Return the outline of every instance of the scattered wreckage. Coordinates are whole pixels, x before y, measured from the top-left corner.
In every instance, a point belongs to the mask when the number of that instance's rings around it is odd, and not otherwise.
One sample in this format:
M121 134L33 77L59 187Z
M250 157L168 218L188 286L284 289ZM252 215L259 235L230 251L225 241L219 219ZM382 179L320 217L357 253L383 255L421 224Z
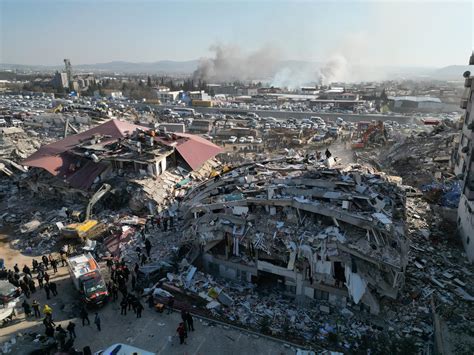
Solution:
M382 175L364 173L359 169L352 168L342 171L311 164L293 163L284 160L245 165L200 185L187 194L181 205L182 216L185 221L182 231L183 239L201 249L202 262L205 270L218 275L259 283L270 281L285 293L296 296L304 295L313 298L325 297L329 294L334 303L345 304L349 298L356 304L363 303L373 313L379 313L380 309L378 300L382 295L396 300L399 290L403 287L407 262L408 241L405 236L405 199L402 189Z
M99 255L120 257L131 264L139 262L136 247L143 249L145 235L152 243L150 268L141 277L140 284L150 287L158 299L172 295L185 294L198 306L195 312L261 331L265 318L271 319L270 333L281 335L288 333L311 344L327 341L336 332L340 340L339 349L356 349L363 337L390 332L398 339L410 336L416 337L419 349L426 348L424 341L434 336L432 297L453 330L461 327L463 320L454 314L459 310L467 320L474 318L469 308L472 290L466 279L473 270L467 264L458 269L454 265L462 264L461 257L446 246L439 250L429 226L422 223L433 213L418 200L418 191L400 185L402 180L359 166L334 169L306 159L278 159L249 162L237 167L220 170L219 163L208 159L196 170L181 156L174 145L176 160L167 157L165 170L158 175L149 174L148 170L130 165L116 166L117 149L123 149L139 160L143 158L133 147L143 138L152 135L134 127L131 133L116 138L115 144L125 142L121 148L116 145L109 149L108 136L90 136L59 155L67 154L82 162L64 176L51 174L47 169L27 169L34 177L29 184L38 196L67 196L62 209L41 210L26 216L14 205L21 199L14 196L24 185L12 185L8 200L9 212L0 216L4 222L21 224L22 238L13 245L26 250L50 251L60 238L61 223L71 223L73 217L65 211L79 209L105 180L113 186L109 197L116 201L121 189L129 198L126 205L113 211L97 208L94 218L109 230L88 246ZM107 176L95 177L86 189L71 184L71 176L83 168L102 163L108 164ZM165 133L155 132L155 138L168 139ZM160 219L162 225L149 225L151 220ZM142 146L147 155L152 147ZM89 139L96 139L96 147Z

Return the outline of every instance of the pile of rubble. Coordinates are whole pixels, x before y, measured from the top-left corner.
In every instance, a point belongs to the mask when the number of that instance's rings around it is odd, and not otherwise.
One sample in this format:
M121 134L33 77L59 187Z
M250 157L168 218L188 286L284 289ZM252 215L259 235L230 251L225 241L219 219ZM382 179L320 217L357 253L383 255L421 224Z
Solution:
M404 308L398 308L396 313L401 316L401 309L405 310L401 320L414 322L420 319L420 313L430 314L424 325L434 322L432 314L436 313L441 320L437 330L445 339L450 346L453 353L462 353L474 349L474 338L471 325L474 321L474 286L468 280L474 276L474 265L469 263L459 240L456 236L456 226L448 222L424 200L418 197L409 197L407 201L407 222L411 244L406 274L406 285L401 300L405 304ZM418 332L421 328L417 326L411 330Z
M185 246L188 252L181 264L182 273L169 273L165 285L185 290L203 302L203 308L213 316L257 330L268 317L270 322L269 332L276 334L291 333L296 338L314 344L337 333L341 340L341 346L348 347L364 335L377 333L378 329L373 320L381 310L377 299L380 294L394 299L403 286L408 247L404 233L404 204L403 189L389 181L390 177L362 172L362 168L352 167L346 171L331 170L317 163L283 159L241 166L228 173L193 186L180 202L178 228L180 237L176 239L176 233L152 228L148 236L153 243L152 260L169 259L172 246ZM142 246L143 239L136 233L122 247L126 261L136 262L135 246ZM187 267L188 262L196 262L215 277L197 271L194 266ZM354 325L350 327L342 326L346 318L354 319ZM262 294L267 280L270 290ZM283 281L272 280L275 276Z
M16 162L23 159L40 147L40 141L37 133L32 131L25 132L22 128L14 127L10 127L6 128L0 128L0 174L12 177L17 173L22 173L27 172L25 168Z
M345 171L337 171L296 161L284 160L245 165L217 178L194 185L180 203L178 224L173 226L183 234L177 238L176 233L155 228L148 235L154 246L152 260L169 260L171 251L178 252L176 246L186 246L187 253L178 272L168 273L162 287L170 291L180 290L193 297L207 315L259 331L269 321L267 332L305 341L309 344L330 345L335 333L339 349L355 349L363 344L365 338L392 334L394 342L414 338L418 349L425 349L433 340L434 334L432 301L439 304L438 311L446 307L453 314L463 310L467 320L472 319L469 309L472 291L465 281L473 270L464 260L460 249L447 244L437 250L436 235L429 231L443 221L431 216L430 206L418 198L409 197L407 207L407 234L395 234L393 227L399 224L404 232L405 205L402 188L387 181L397 181L394 177L366 173L354 167ZM366 307L366 292L358 299L357 288L351 290L350 282L337 280L335 265L338 261L350 265L346 275L356 274L366 281L366 290L375 295L385 293L374 313L375 302ZM392 289L386 286L384 267L389 264L388 272L393 272L397 263L402 263L399 286ZM138 234L124 250L130 261L135 261L133 250L144 242ZM370 222L370 233L358 233L355 221L346 219L355 216L361 221ZM389 240L396 240L400 249L395 254ZM363 266L369 259L373 264L372 271ZM206 273L196 270L188 261L200 266ZM356 248L364 240L373 240L364 247ZM326 274L323 261L333 265ZM453 268L456 263L464 265L459 271ZM314 205L318 208L310 211L306 205ZM306 256L307 245L311 250L310 258ZM323 257L317 257L322 252L327 254ZM273 281L270 274L278 275Z
M346 168L328 168L328 162L317 161L308 156L298 156L295 151L294 157L243 163L229 171L219 173L219 162L210 159L197 171L188 171L177 165L152 178L136 172L126 171L110 179L117 196L122 194L127 204L114 206L114 210L97 208L93 217L108 226L108 233L97 241L97 255L116 256L131 264L140 263L138 250L143 250L145 238L149 238L153 246L148 267L165 262L172 266L153 290L158 296L182 294L190 298L198 313L231 323L310 345L315 348L326 347L349 351L362 351L368 347L374 351L376 340L387 335L393 342L413 340L418 351L428 350L443 327L437 319L443 319L451 337L458 336L463 339L454 343L458 353L473 346L471 330L465 325L473 322L474 289L469 281L474 271L453 239L445 236L449 225L418 191L401 184L401 178L380 173L362 165L351 165ZM12 179L4 177L0 182L5 187L0 209L0 223L17 225L19 238L12 244L23 250L45 253L53 250L60 239L60 226L73 222L67 210L80 209L84 202L71 190L75 198L43 200L24 208L25 201L32 198ZM437 133L409 138L386 151L381 165L403 177L403 183L417 186L452 177L447 167L448 148L455 134L438 129ZM370 152L359 154L361 160L370 159ZM82 141L75 151L86 149Z
M368 164L375 165L378 169L394 175L400 176L403 180L404 184L419 188L434 181L443 181L454 178L449 165L453 148L458 138L459 134L458 130L444 124L441 124L428 133L424 132L416 135L409 136L379 152L375 152L371 150L363 152L358 152L356 155L357 160Z
M303 288L302 282L307 281L311 289L313 282L336 286L345 282L352 284L347 290L357 304L361 299L375 314L379 311L375 293L394 298L403 283L407 247L404 233L404 198L402 190L379 175L365 174L359 169L349 169L344 172L301 162L284 160L246 165L193 189L186 197L181 206L184 221L183 239L203 246L206 252L211 251L209 259L230 260L236 266L240 264L248 266L248 277L257 275L257 270L271 269L287 279L284 283L285 287Z

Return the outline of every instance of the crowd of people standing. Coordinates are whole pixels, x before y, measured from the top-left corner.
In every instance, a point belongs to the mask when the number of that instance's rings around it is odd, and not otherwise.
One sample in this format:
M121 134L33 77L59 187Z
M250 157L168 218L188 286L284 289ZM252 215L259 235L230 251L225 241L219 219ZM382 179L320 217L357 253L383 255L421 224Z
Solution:
M31 266L24 264L21 270L17 263L12 270L7 270L7 278L10 283L21 289L25 298L21 305L25 315L25 319L41 319L44 326L44 333L47 338L55 340L59 350L76 354L74 347L74 342L77 337L76 332L76 324L72 321L62 325L54 321L53 310L46 302L42 305L34 295L42 289L47 300L59 297L58 286L53 279L58 272L58 268L67 266L68 248L60 250L59 256L51 254L32 259ZM150 260L152 245L149 239L145 237L145 227L142 232L143 240L142 248L137 247L138 261L135 265L128 265L122 260L115 260L110 258L105 262L110 273L110 279L107 283L107 288L109 295L109 300L113 303L119 302L120 315L124 317L132 311L136 318L141 318L145 308L142 303L144 291L143 287L139 280L139 270ZM179 322L176 332L181 344L186 344L186 339L189 331L194 331L193 317L189 311L183 310L180 315L183 322ZM88 309L83 305L78 315L83 327L90 326L92 320L98 332L102 331L101 318L98 311L90 320ZM151 310L155 311L155 301L152 294L149 294L146 302ZM168 314L175 311L173 297L167 302ZM171 217L166 222L162 220L154 221L158 227L165 228L164 225L168 223L173 224ZM81 353L87 354L87 349Z

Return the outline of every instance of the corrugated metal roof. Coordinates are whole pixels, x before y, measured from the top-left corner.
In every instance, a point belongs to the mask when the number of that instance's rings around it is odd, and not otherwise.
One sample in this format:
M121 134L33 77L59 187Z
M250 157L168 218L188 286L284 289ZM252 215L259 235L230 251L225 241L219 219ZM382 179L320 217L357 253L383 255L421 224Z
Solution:
M441 103L441 100L438 98L430 97L426 96L397 96L399 97L393 96L388 97L389 100L400 101L404 101L423 102L434 102Z
M66 164L71 162L69 158L63 154L72 149L82 141L92 138L93 135L109 135L112 141L124 137L128 134L132 134L137 128L145 128L130 123L113 119L108 121L103 124L78 134L69 136L62 140L43 146L36 152L22 162L22 165L33 167L43 168L52 174L56 176L63 170L62 167Z
M194 170L198 169L205 162L209 159L222 152L223 149L209 141L199 136L183 133L177 133L176 135L187 139L182 142L178 143L176 149L190 167Z
M149 128L113 119L103 124L81 133L69 136L62 140L43 146L36 152L22 162L23 165L45 169L54 176L59 176L66 177L66 179L72 186L80 188L88 188L97 176L105 170L107 164L101 163L97 164L68 153L68 151L72 149L84 141L91 138L95 135L106 135L111 137L107 140L113 141L131 134L137 129L142 129L146 130ZM223 151L220 147L201 137L194 135L182 133L173 133L178 138L175 140L168 140L161 137L155 137L155 140L167 146L174 146L178 153L193 170L197 169L206 161ZM81 168L72 173L69 168L72 164L76 165L80 163Z
M108 164L102 163L95 163L92 161L87 161L85 165L81 168L68 177L67 180L70 184L72 186L79 189L88 189L93 183L97 176L107 169Z

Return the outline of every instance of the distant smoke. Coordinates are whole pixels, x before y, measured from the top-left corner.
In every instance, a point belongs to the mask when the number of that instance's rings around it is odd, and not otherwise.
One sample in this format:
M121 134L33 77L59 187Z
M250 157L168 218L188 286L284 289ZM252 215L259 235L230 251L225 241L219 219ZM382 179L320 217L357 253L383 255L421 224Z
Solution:
M210 47L210 50L215 53L213 58L201 58L198 67L193 74L194 80L203 80L217 82L245 81L250 80L268 77L273 74L277 60L278 54L275 48L267 46L249 54L243 53L241 49L236 46L224 45L218 44Z
M297 89L303 86L314 85L327 85L333 82L342 81L348 82L350 80L349 76L350 72L348 62L344 56L340 55L335 55L327 62L322 65L302 62L291 63L278 70L271 81L271 86L278 87L284 87L290 89Z
M275 87L285 87L289 89L297 89L303 86L316 85L328 85L334 82L351 82L365 80L380 80L384 75L377 68L361 66L362 58L366 53L366 36L362 34L350 34L339 43L323 63L315 63L304 61L282 61L284 56L280 50L272 46L265 46L251 53L246 53L237 46L217 44L210 47L210 51L214 53L213 58L201 58L198 67L193 74L193 80L204 80L208 82L226 82L260 80L266 82Z
M305 86L314 85L318 83L320 75L318 68L310 65L306 65L302 63L298 63L298 65L291 63L293 65L287 65L282 68L276 72L271 81L270 85L274 87L287 88L291 90L297 89Z
M347 59L341 55L336 55L331 58L320 70L320 83L324 85L330 84L330 83L338 81L350 81L349 72L349 67Z

